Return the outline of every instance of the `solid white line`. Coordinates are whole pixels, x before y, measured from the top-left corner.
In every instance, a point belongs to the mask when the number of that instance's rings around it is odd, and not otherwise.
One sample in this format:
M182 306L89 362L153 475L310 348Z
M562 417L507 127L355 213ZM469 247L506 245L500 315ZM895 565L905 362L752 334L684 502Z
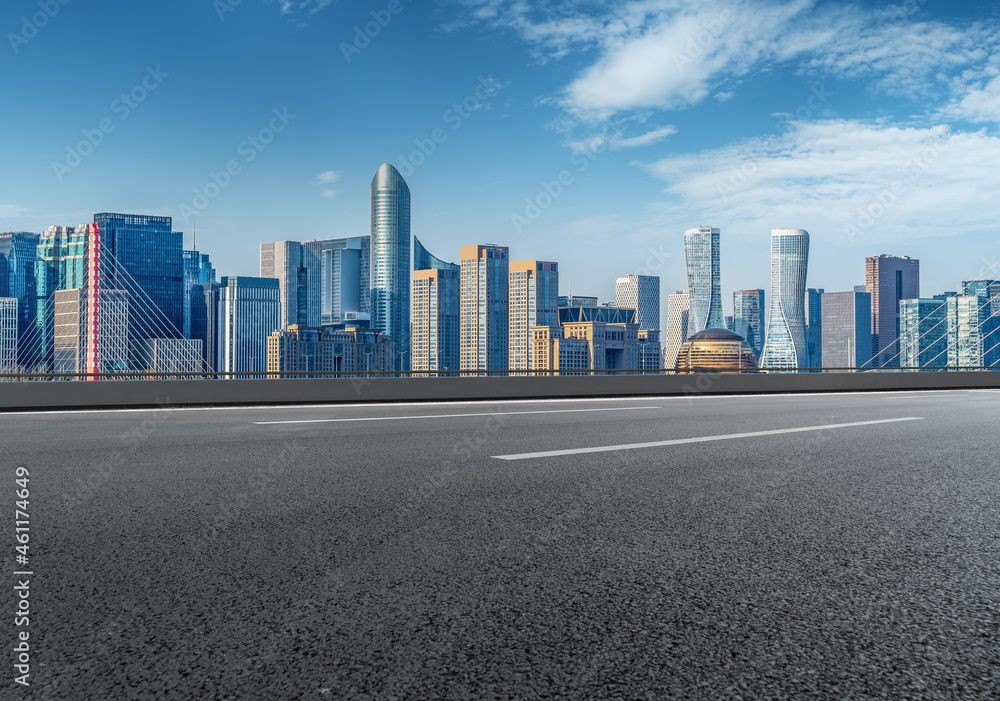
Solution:
M325 419L293 420L281 421L254 422L255 425L276 425L351 422L430 419L517 415L571 413L621 411L658 409L663 407L646 406L642 407L620 407L585 409L559 410L549 410L510 412L491 412L436 415L424 415L377 417L364 417Z
M548 451L498 456L491 457L508 461L582 454L667 446L716 441L772 435L874 425L908 421L922 420L922 417L907 417L893 419L802 427L796 428L710 436L642 443Z
M936 399L953 398L964 398L965 394L937 395L939 394L913 394L915 395L898 396L886 397L886 399L900 400L911 399L923 399L932 398Z

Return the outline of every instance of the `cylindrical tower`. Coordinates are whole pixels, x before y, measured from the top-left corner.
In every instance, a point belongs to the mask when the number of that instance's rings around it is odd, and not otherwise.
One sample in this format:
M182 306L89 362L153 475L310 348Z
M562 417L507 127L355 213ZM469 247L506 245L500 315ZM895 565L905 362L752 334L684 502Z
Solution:
M410 190L397 169L391 165L385 164L378 169L371 186L371 306L372 328L388 334L393 341L395 352L394 369L405 370L409 368L410 334L411 236L410 225Z
M702 226L685 232L684 237L685 258L690 300L690 311L689 332L694 333L710 328L724 328L722 309L720 275L720 229Z
M809 245L809 233L801 229L773 229L771 233L771 286L770 309L765 343L760 365L765 368L796 368L804 365L807 361L805 330L805 311L804 307Z

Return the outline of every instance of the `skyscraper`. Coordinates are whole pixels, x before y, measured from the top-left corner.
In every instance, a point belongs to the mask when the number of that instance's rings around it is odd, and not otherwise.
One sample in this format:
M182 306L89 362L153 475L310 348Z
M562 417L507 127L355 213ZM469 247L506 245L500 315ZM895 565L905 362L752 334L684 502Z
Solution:
M822 296L825 290L809 288L806 292L806 297L804 306L806 330L807 362L807 368L823 368L822 347Z
M558 324L559 317L558 292L559 282L558 263L528 260L511 262L509 268L509 316L508 367L512 370L530 370L532 361L532 339L531 328L535 326L550 326Z
M184 319L183 234L172 231L172 218L129 214L100 213L93 217L99 230L102 249L101 260L101 288L106 289L119 289L129 293L134 312L131 316L133 338L182 338Z
M415 235L413 241L414 248L413 259L414 270L421 270L438 269L460 271L460 265L446 262L432 255L419 241Z
M371 186L371 310L372 328L389 334L400 357L394 368L404 370L409 366L410 337L411 245L410 220L410 190L397 169L389 164L384 164L378 169Z
M982 365L988 367L994 367L1000 364L1000 281L994 280L963 281L962 288L965 294L977 296L980 304L980 331L982 346Z
M634 309L637 311L638 325L640 330L659 330L661 325L660 318L660 279L656 276L630 275L616 277L616 306Z
M51 226L40 236L35 263L36 295L35 329L26 343L34 348L37 362L44 368L51 367L53 329L54 297L55 291L67 289L81 289L85 286L86 266L86 246L89 226L84 225L77 227Z
M900 331L898 364L894 363L891 367L917 368L947 365L948 341L948 297L942 296L938 298L918 298L901 300L899 316Z
M272 332L281 328L281 302L279 280L272 278L235 277L222 277L218 294L218 324L216 348L217 357L216 368L217 372L262 373L258 376L263 378L267 368L267 340Z
M795 368L806 365L807 355L804 308L809 245L809 233L801 229L773 229L771 233L771 271L770 310L764 347L760 364L764 368Z
M303 243L303 247L308 248L320 263L320 322L324 325L338 325L346 322L349 318L370 320L371 302L371 239L369 234L365 236L308 241Z
M219 309L218 304L220 286L218 282L211 281L200 285L193 286L191 293L191 340L201 341L202 355L202 360L201 364L204 372L216 371L217 355Z
M690 337L690 299L687 291L680 291L668 297L668 309L667 332L663 352L664 367L668 369L674 368L678 352L683 344Z
M296 241L263 242L260 247L260 277L278 279L281 301L281 328L286 329L292 325L315 327L321 324L321 269L319 257L315 249Z
M460 311L460 366L463 371L502 371L507 369L509 358L509 248L495 245L461 246Z
M883 254L866 258L866 291L872 295L872 327L874 367L899 366L901 349L899 339L901 335L900 300L919 298L919 260Z
M196 286L203 285L215 281L215 270L210 261L208 254L204 254L197 251L183 251L184 275L184 320L183 333L185 339L192 339L192 295Z
M458 371L460 363L459 345L460 337L460 272L443 269L414 270L412 324L412 371Z
M130 318L133 314L132 295L126 290L100 288L99 346L95 352L93 333L88 333L88 317L90 310L89 288L81 289L57 290L53 296L53 371L57 373L83 373L87 372L118 373L142 370L130 363L130 342L135 338L131 335L134 325Z
M871 350L871 296L866 292L846 291L842 292L823 293L821 303L822 327L822 352L823 368L849 368L862 367L870 360Z
M721 299L720 272L720 229L702 226L688 231L684 233L684 243L689 295L691 301L689 335L709 328L722 328L724 324Z
M764 344L764 332L766 315L765 306L765 291L761 289L740 290L733 293L734 312L733 331L743 337L752 348L757 358L761 357Z
M28 336L35 329L37 285L35 276L36 261L39 235L26 232L9 232L0 234L0 298L14 298L18 300L17 324L17 335L19 340ZM33 361L34 357L25 357L29 343L20 343L19 362L28 363Z

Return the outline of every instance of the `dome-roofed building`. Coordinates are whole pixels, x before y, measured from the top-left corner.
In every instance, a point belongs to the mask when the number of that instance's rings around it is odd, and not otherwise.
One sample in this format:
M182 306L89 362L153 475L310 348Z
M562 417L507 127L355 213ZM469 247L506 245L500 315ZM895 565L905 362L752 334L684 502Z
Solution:
M720 328L708 328L689 337L679 350L676 360L676 372L748 371L753 372L758 370L757 358L753 350L743 337L732 331Z

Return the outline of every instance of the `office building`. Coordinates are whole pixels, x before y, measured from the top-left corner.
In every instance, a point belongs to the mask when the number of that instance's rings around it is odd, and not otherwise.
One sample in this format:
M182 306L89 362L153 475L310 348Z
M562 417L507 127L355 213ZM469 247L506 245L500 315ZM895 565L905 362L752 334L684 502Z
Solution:
M854 368L870 366L871 346L871 296L868 292L846 291L840 292L823 293L821 301L822 329L822 356L824 368Z
M661 329L660 316L660 278L656 276L631 275L616 277L616 306L637 310L637 317L640 330L657 330Z
M559 276L557 263L531 260L513 262L509 263L508 326L508 369L528 371L532 363L532 336L530 329L536 326L550 326L558 323L559 315L558 292Z
M690 299L687 291L680 291L668 297L668 307L667 330L663 351L664 368L673 369L676 358L681 346L689 338L690 322Z
M807 352L804 309L809 245L809 234L803 229L774 229L771 233L771 276L770 309L764 347L760 363L762 368L791 368L804 367L807 360Z
M689 333L693 334L708 328L721 328L724 324L721 297L720 274L720 229L703 226L684 232L684 244L690 306Z
M371 186L371 316L372 328L387 334L391 337L399 359L398 369L408 369L410 347L411 277L410 190L399 172L392 165L384 164L378 169Z
M995 367L1000 365L1000 281L994 280L963 281L962 289L966 295L973 295L979 298L980 308L980 332L982 347L982 367Z
M565 307L598 306L598 297L594 296L567 295L567 296L560 295L558 298L558 307Z
M638 368L644 370L658 370L664 368L662 350L659 330L639 329L637 336L637 342L639 350L639 363Z
M757 370L758 366L756 355L743 337L736 333L725 329L711 328L694 334L682 344L675 361L675 367L678 373L710 372L752 372Z
M89 225L82 225L78 227L51 226L40 236L37 248L35 265L36 295L35 329L30 335L27 342L29 349L33 348L37 370L51 369L53 335L54 293L59 290L84 288L87 268L86 250Z
M130 360L130 347L133 309L131 295L127 290L100 289L98 323L88 328L88 314L92 308L87 289L56 290L53 297L53 373L119 373L139 371ZM91 353L95 356L91 365Z
M901 335L900 300L919 298L919 260L883 254L866 258L866 291L872 295L872 329L874 366L879 367L885 366L896 367L900 364L901 345L899 340Z
M461 246L460 297L460 368L464 371L506 371L509 359L509 248L496 245Z
M17 334L19 342L19 362L27 364L34 361L35 357L27 357L33 349L27 339L34 330L37 306L36 264L39 235L26 232L9 232L0 234L0 298L13 298L18 300L17 321Z
M635 310L606 306L590 307L568 307L559 309L559 326L536 326L531 329L532 335L533 370L555 375L586 375L595 371L628 370L634 373L639 366L639 333Z
M281 301L281 328L297 325L318 327L321 322L321 271L320 260L314 247L308 246L296 241L279 241L260 244L260 278L278 279Z
M19 302L16 298L4 297L0 299L0 373L13 373L18 364L17 352L18 346L18 318Z
M209 255L195 251L183 251L184 281L184 319L183 334L185 339L192 339L192 298L195 288L215 281L216 272L210 261Z
M132 364L138 372L165 373L200 373L204 371L202 341L186 339L139 339L134 341L132 349ZM169 377L165 377L161 379L176 379Z
M807 367L815 369L823 368L822 349L822 296L825 290L809 288L806 292L806 297L804 305L806 330L806 341Z
M765 303L765 291L761 289L750 289L733 292L733 298L734 310L733 331L744 338L754 351L755 355L759 360L762 353L764 344L764 331L766 318Z
M983 355L985 350L982 333L983 324L989 317L981 312L986 311L978 295L955 295L947 298L947 316L948 322L947 353L939 358L931 358L930 363L934 365L946 364L950 368L974 368L984 366Z
M949 327L948 318L948 296L942 295L936 298L901 299L899 316L900 330L898 367L914 369L945 366L947 364Z
M263 377L267 367L267 340L274 330L281 330L281 301L279 280L271 278L235 277L222 277L218 291L217 312L216 371L227 373L261 373L250 377Z
M201 372L211 372L216 371L218 331L219 327L218 320L219 309L218 304L220 286L218 282L211 281L193 287L191 293L191 339L200 342L201 352Z
M370 319L371 301L370 277L371 273L371 236L354 237L309 241L302 244L319 262L320 275L319 294L321 312L320 321L324 326L341 324L360 318Z
M105 289L118 289L129 292L132 306L131 333L133 338L183 338L184 316L184 287L183 234L172 231L172 218L129 214L101 213L95 215L94 221L98 228L101 245L100 267L101 275L100 286Z
M274 378L309 377L305 375L285 375L281 373L307 372L312 373L391 373L395 355L390 337L380 332L357 327L336 328L332 326L326 326L320 329L310 329L294 325L283 331L276 330L267 338L267 364L268 376ZM366 377L362 374L353 377Z
M412 297L412 328L411 339L413 356L411 366L412 371L425 371L456 372L460 366L460 272L442 268L414 270Z
M413 270L425 270L438 269L455 271L459 271L460 267L458 264L446 262L432 255L420 242L415 235L413 241L414 250L413 257Z

